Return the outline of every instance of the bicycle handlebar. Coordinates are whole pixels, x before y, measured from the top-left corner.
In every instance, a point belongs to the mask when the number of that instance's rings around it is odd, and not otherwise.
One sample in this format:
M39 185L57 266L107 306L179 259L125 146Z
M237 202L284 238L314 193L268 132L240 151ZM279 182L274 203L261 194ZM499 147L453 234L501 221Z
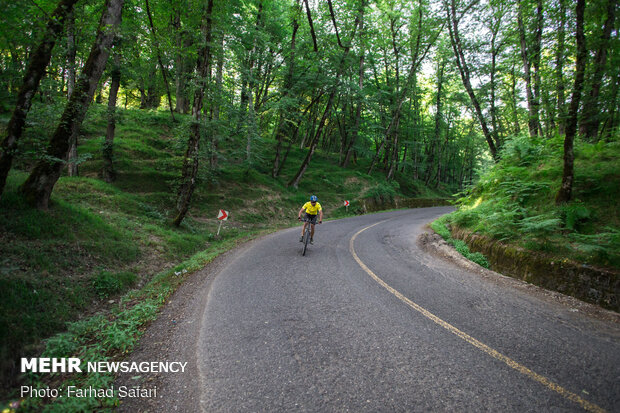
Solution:
M310 220L304 217L298 217L298 220L302 222L316 223L321 224L322 222L322 220L317 220L313 222L313 220Z

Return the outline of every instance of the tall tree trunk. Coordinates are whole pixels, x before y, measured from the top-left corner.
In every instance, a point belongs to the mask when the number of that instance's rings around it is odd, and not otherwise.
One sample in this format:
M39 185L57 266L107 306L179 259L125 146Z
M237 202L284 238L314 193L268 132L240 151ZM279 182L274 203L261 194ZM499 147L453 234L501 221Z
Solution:
M496 86L497 64L497 57L501 52L502 46L497 44L497 38L501 25L501 20L504 15L503 13L501 16L497 16L497 20L492 23L491 29L492 33L491 44L491 60L490 83L490 106L491 124L493 132L493 138L497 146L501 147L503 143L503 137L500 137L497 118L496 97Z
M219 36L217 55L216 75L215 94L214 98L212 99L211 114L211 140L210 167L213 169L217 168L218 162L218 148L220 136L220 114L222 97L223 83L224 50L224 34L222 31Z
M69 69L68 72L68 78L67 97L70 98L75 88L76 76L76 48L74 31L75 33L75 15L73 9L67 18L67 57ZM74 136L70 137L71 144L68 155L67 172L68 176L78 176L79 172L77 162L78 155L77 150L78 140L78 131L74 131Z
M610 94L610 98L608 104L608 110L607 110L609 114L607 119L601 130L601 134L600 139L604 139L606 142L610 142L615 135L614 134L617 130L618 109L620 105L618 101L618 94L620 87L620 73L619 71L613 84L612 89Z
M599 47L594 58L593 71L591 79L590 93L585 97L584 101L583 112L581 120L580 131L588 140L594 140L597 136L601 118L599 97L603 75L604 75L611 32L614 26L615 10L619 0L608 0L607 9L607 16L600 39Z
M257 114L262 112L262 108L269 95L269 88L271 87L272 83L277 75L278 74L274 72L280 64L274 65L273 60L275 60L275 54L270 48L268 55L270 60L268 60L266 64L263 68L262 73L259 73L257 77L261 78L259 86L255 88L256 90L254 102L254 110Z
M276 140L275 155L272 170L272 177L276 178L280 172L281 154L281 150L284 139L288 136L290 129L290 120L286 118L289 114L290 104L285 106L280 106L278 124L275 135ZM298 0L296 4L296 12L293 17L292 22L292 33L291 37L290 50L287 61L288 70L284 81L282 93L282 100L287 101L293 85L293 79L295 68L296 37L299 26L297 19L297 13L301 11L301 6Z
M563 65L565 60L564 56L565 50L565 37L566 15L566 0L559 0L560 10L559 8L560 20L560 24L557 30L558 39L556 49L556 92L558 124L558 132L561 136L565 134L566 116L566 107L564 85Z
M406 141L405 142L403 146L404 148L402 157L400 161L400 166L399 171L402 173L406 172L405 171L407 156L410 144L410 142Z
M564 142L564 157L562 183L555 200L556 204L566 203L571 200L574 177L574 140L577 130L578 112L585 74L586 62L587 57L586 40L584 30L584 22L585 0L577 0L576 9L576 35L577 51L574 86L569 110L566 128L566 134Z
M310 162L315 151L322 133L326 121L332 106L334 97L336 92L337 86L333 86L331 91L324 111L317 129L311 142L310 147L298 171L288 185L297 188ZM335 84L337 84L342 70L338 70ZM344 60L343 58L340 65L343 66L342 63Z
M386 136L387 146L385 155L386 169L386 179L391 180L393 179L398 158L399 148L399 140L400 113L401 111L399 106L396 111L391 114L396 120L391 136ZM396 39L397 33L395 26L397 22L397 17L390 18L390 29L392 44L392 48L394 53L395 63L394 67L395 81L394 89L398 97L400 90L400 78L399 53L400 49L397 45ZM418 41L421 27L421 9L419 9L418 34ZM417 42L413 60L415 61L419 52L419 42ZM394 103L393 101L391 107L395 107ZM409 87L408 83L405 87Z
M27 115L30 109L33 98L39 87L40 82L51 59L51 54L57 38L61 32L67 15L72 11L75 4L79 0L61 0L48 20L43 38L32 54L28 64L18 96L16 105L8 124L6 135L1 144L0 161L0 197L5 187L7 177L17 148L17 144L22 134Z
M539 136L543 135L540 117L541 97L541 73L540 66L542 45L543 23L543 0L537 0L536 17L536 34L533 46L533 60L532 64L534 71L534 96L536 108L535 112L536 114L536 121L538 128L537 132Z
M532 89L532 77L531 73L532 63L531 59L537 60L534 56L530 56L530 54L526 38L526 32L524 22L523 0L518 0L518 12L517 16L520 44L520 48L524 71L524 77L526 85L526 92L528 108L528 126L530 136L537 136L539 128L538 105L537 98Z
M146 8L149 24L153 39L153 41L156 51L158 61L162 74L167 94L168 101L169 105L169 109L173 123L176 121L174 114L174 109L171 98L170 88L167 76L166 69L162 61L160 49L159 44L153 22L152 15L150 10L149 1L145 0Z
M161 102L161 93L158 82L156 78L156 67L157 66L153 67L152 77L149 78L149 85L146 91L146 109L156 109L160 106Z
M350 139L347 145L345 155L341 165L342 167L346 168L349 164L352 152L358 136L361 123L361 115L363 103L364 62L365 49L364 38L363 13L360 22L360 42L361 46L360 51L360 60L358 74L358 89L359 87L355 111L354 124Z
M345 96L343 106L340 110L336 111L335 120L337 124L338 134L340 139L338 140L339 144L338 146L339 152L338 163L341 167L344 157L344 154L349 141L349 132L347 122L349 110L354 108L349 108L349 100ZM349 76L349 81L353 80Z
M400 116L400 112L396 121L392 141L391 156L389 162L389 166L387 170L386 177L387 180L393 180L395 171L398 167L399 153L400 148L399 145L399 134Z
M308 3L308 0L304 0L305 7L308 21L313 42L314 51L318 53L318 47L316 34L314 28L313 21Z
M297 137L299 133L300 128L302 124L301 119L296 125L293 131L292 135L289 139L288 145L281 162L280 161L278 172L277 170L276 176L279 176L284 165L285 164L293 142L296 142ZM309 104L299 118L302 119L309 112L309 118L315 119L316 114L316 110L318 107L318 103L322 97L323 93L317 90L314 95L310 104ZM312 127L309 129L313 131L314 127L315 121L313 121ZM302 138L305 142L306 137Z
M447 9L451 42L454 52L458 69L463 83L466 90L474 107L476 115L481 126L484 136L487 141L491 154L495 161L499 161L498 149L496 144L488 127L479 102L474 92L470 79L470 72L464 55L458 30L458 22L456 12L456 7L455 0L451 0L451 6Z
M239 120L234 134L238 136L245 125L247 130L246 120L251 118L247 112L248 108L248 101L253 93L255 84L254 73L254 66L256 61L257 49L258 33L262 24L263 1L259 0L255 28L255 35L253 38L252 48L249 52L241 74L242 84L240 95L239 116Z
M435 130L433 142L429 160L429 166L425 181L425 183L428 187L431 177L432 166L436 156L435 150L440 141L441 135L441 127L443 115L442 112L442 90L444 78L444 71L445 61L441 61L439 64L437 80L437 92L435 118ZM438 166L438 174L440 174L441 160L437 156Z
M413 91L413 95L411 101L411 105L413 108L413 114L412 118L413 122L413 138L411 150L411 159L413 163L413 179L419 179L419 153L421 145L419 145L421 135L420 131L421 123L420 108L418 96L417 91L417 78L414 82L412 89Z
M253 94L249 92L248 100L249 98L248 104L247 121L245 122L246 126L246 161L249 168L252 164L252 156L253 144L254 140L258 137L258 131L255 112L254 109Z
M555 116L555 110L554 103L550 94L550 90L544 89L541 92L541 98L544 109L546 115L544 119L545 129L545 136L550 137L554 134L556 129Z
M190 100L188 97L188 85L190 81L191 73L194 66L185 52L193 46L193 36L190 35L187 30L182 28L182 17L181 12L187 4L186 2L174 2L176 9L172 26L175 28L175 43L176 47L175 66L176 71L175 84L175 92L176 102L175 113L187 114L190 109Z
M517 77L515 71L515 66L514 61L511 67L511 73L510 80L511 78L510 95L510 108L512 112L513 133L516 134L520 133L521 127L520 127L518 111L517 85Z
M59 177L71 143L70 139L74 132L79 130L88 109L109 56L110 51L116 32L116 27L120 24L122 8L124 0L107 0L94 43L74 91L65 108L58 125L50 141L47 151L47 159L40 160L20 189L27 201L41 209L47 209L53 188Z
M211 68L212 13L214 0L208 0L206 12L203 18L202 33L204 44L199 51L199 56L197 65L198 77L198 86L195 92L192 110L193 121L190 127L190 134L186 151L182 170L181 183L178 194L177 205L177 215L173 221L173 225L180 226L189 209L191 198L195 189L199 163L200 132L201 126L201 118L204 96L210 80L209 75Z
M137 86L138 89L140 93L140 104L139 108L142 109L146 109L147 107L147 97L145 88L141 86Z
M348 44L343 47L344 51L340 61L334 84L331 91L324 111L308 153L295 176L287 185L297 188L310 162L314 153L326 121L329 115L338 86L339 80L344 70L346 58L349 52L362 16L366 1L365 0L361 0L359 12L355 20L351 37ZM335 26L335 20L331 6L331 0L327 0L330 4L330 9L332 16L332 20Z
M417 78L416 76L418 68L430 49L437 39L443 28L439 29L429 41L425 49L421 49L421 40L423 36L422 30L423 8L422 1L418 1L418 28L415 43L414 47L413 45L411 66L405 84L402 88L395 102L394 107L391 112L391 119L386 129L382 142L379 144L377 152L371 163L367 173L371 174L382 150L389 141L391 137L395 127L398 127L402 106L412 87L415 83Z
M73 134L69 140L71 142L67 157L67 175L70 177L75 177L79 176L78 157L77 147L78 145L79 129L73 132Z
M75 32L75 15L73 10L67 15L67 63L68 67L67 80L67 96L69 99L75 88L76 74L76 55Z
M378 146L376 146L376 152L372 160L368 170L367 173L368 175L372 174L372 173L381 153L386 143L387 139L385 136L384 138Z
M121 74L120 49L120 39L116 39L114 47L113 58L113 67L111 73L111 82L108 100L107 115L107 127L105 141L103 147L103 165L101 174L104 180L109 183L115 181L116 175L113 159L114 155L114 141L116 121L116 107L118 91L120 86Z

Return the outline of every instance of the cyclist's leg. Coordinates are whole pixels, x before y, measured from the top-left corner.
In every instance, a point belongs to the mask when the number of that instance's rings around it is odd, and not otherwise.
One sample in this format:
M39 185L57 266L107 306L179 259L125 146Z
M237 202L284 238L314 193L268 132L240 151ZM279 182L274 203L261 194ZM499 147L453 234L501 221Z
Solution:
M315 225L317 220L317 216L316 215L312 215L310 216L311 232L311 238L312 240L314 235L315 229Z
M311 216L307 213L305 213L305 218L304 223L302 229L301 236L303 237L307 226L309 223Z

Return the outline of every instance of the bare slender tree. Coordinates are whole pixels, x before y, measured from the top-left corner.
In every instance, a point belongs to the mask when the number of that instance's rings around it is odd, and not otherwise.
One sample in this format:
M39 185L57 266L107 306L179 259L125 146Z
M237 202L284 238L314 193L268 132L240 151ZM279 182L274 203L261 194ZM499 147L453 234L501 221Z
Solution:
M587 54L586 43L584 28L585 0L577 0L576 9L576 34L577 52L574 84L568 116L566 128L566 134L564 142L563 170L562 183L555 200L556 204L562 204L570 201L572 197L572 193L574 177L574 140L577 130L578 113L585 74Z
M173 225L180 226L188 211L193 193L195 189L198 172L199 162L199 155L201 128L201 120L204 97L210 80L208 76L211 70L211 60L212 56L211 49L213 18L213 10L214 0L208 0L206 11L203 17L203 21L201 30L204 43L199 52L199 56L197 64L198 78L198 86L195 91L192 112L193 121L190 128L190 134L184 159L182 171L181 182L178 193L177 204L177 214L173 221Z
M499 160L498 147L497 143L493 140L493 136L488 126L479 101L473 89L470 78L470 70L465 57L458 29L459 18L457 16L455 0L451 0L451 4L445 3L447 14L450 37L460 75L464 86L470 98L471 102L474 107L477 118L489 147L492 157L497 161ZM469 6L470 7L477 2L473 1Z
M332 88L322 116L307 154L298 171L288 185L296 188L301 180L310 162L315 151L322 133L326 121L330 113L338 86L339 80L344 70L346 58L350 51L355 34L361 21L366 1L360 0L360 7L353 26L351 37L348 44L343 47L339 37L338 39L339 45L343 48L343 52L336 75L336 79ZM333 23L337 33L337 27L335 18L331 4L331 0L328 0Z
M109 183L116 179L116 172L114 166L114 142L116 122L116 107L118 91L120 87L121 73L121 60L120 49L121 39L117 38L114 45L113 62L113 67L111 71L111 82L108 100L107 115L107 124L105 141L103 147L103 165L101 173L104 180Z

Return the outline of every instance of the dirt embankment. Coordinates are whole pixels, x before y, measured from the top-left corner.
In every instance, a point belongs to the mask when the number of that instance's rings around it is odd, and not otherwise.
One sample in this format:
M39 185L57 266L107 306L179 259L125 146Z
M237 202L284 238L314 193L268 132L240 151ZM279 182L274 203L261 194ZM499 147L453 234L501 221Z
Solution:
M575 297L581 300L599 305L612 311L620 312L620 273L613 270L599 268L561 258L527 250L500 242L455 226L451 227L452 237L466 242L471 251L482 253L488 259L491 269L500 273L552 290Z

